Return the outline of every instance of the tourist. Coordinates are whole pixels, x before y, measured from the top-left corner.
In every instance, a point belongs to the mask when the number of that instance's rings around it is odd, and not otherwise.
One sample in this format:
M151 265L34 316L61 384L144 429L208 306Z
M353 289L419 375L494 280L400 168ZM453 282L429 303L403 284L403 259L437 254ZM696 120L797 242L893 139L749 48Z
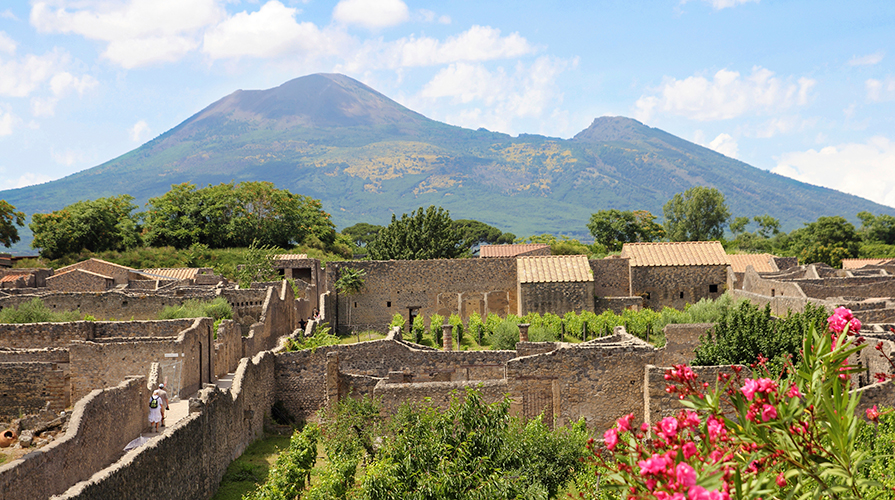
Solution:
M150 429L154 432L158 432L158 428L162 418L161 410L162 404L159 396L158 396L156 391L151 395L149 402L149 419Z
M165 413L169 408L169 403L167 393L165 389L164 383L160 383L157 390L153 393L160 398L161 406L160 404L161 414L161 426L164 427L165 425Z
M316 322L318 322L321 320L321 316L317 308L314 308L313 313L312 319Z

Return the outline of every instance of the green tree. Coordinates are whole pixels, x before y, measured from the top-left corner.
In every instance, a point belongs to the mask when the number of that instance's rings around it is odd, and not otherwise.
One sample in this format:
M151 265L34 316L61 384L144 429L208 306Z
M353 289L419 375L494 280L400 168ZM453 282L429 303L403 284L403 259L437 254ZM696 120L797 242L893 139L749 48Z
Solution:
M619 251L624 243L639 242L650 242L661 237L664 232L659 224L654 222L655 216L646 211L622 211L614 209L600 211L591 215L590 222L586 225L597 242L604 246L609 251Z
M260 245L257 241L253 241L249 246L243 258L243 262L238 268L236 274L237 280L241 288L249 288L252 282L264 282L280 279L274 264L275 249L266 245Z
M348 236L356 247L360 248L364 248L375 239L378 234L384 227L379 225L375 225L363 222L344 228L341 232L344 235Z
M48 214L34 214L29 225L34 235L31 247L41 249L41 255L46 258L55 259L67 254L87 250L95 252L110 250L122 250L139 246L141 242L138 225L130 213L138 207L132 203L133 197L129 195L121 195L101 199L80 201Z
M271 182L246 182L235 184L231 183L198 189L191 183L173 185L171 190L159 197L151 198L147 204L147 211L142 214L146 231L146 242L151 246L173 246L177 248L186 248L198 243L214 248L245 247L256 240L262 245L285 248L302 243L317 242L327 247L335 243L335 229L329 214L323 211L319 200L278 189Z
M334 284L335 289L339 294L344 295L348 298L360 291L363 287L365 282L366 271L362 269L344 267L339 272L339 277ZM348 329L351 329L351 300L346 300L348 311ZM360 340L358 332L358 342Z
M453 227L460 232L463 241L463 245L471 248L483 244L501 244L512 243L516 236L511 233L504 233L499 229L479 221L466 219L453 221Z
M761 216L756 216L752 219L759 224L759 230L755 232L762 238L769 238L780 233L780 220L775 218L767 214Z
M572 239L562 234L558 239L555 235L545 233L545 234L530 236L526 238L517 238L515 241L519 243L537 243L550 245L552 255L605 255L607 251L605 247L600 243L596 242L592 245L587 245L576 239Z
M716 189L703 186L696 186L682 193L675 194L663 207L665 218L665 228L667 237L672 241L700 241L720 239L723 235L724 227L730 217L730 213L725 201L724 195Z
M825 263L833 267L841 267L841 260L845 258L853 258L858 256L860 245L860 239L854 226L843 217L839 216L819 217L816 222L808 223L803 227L790 233L790 251L796 254L802 264L819 263Z
M448 211L438 207L431 206L426 209L421 207L409 215L404 213L399 220L393 214L391 222L387 227L380 231L376 238L368 245L369 257L374 260L415 260L462 257L470 248L465 245L459 232L454 227Z
M0 241L4 246L8 248L13 244L20 240L16 226L23 227L25 223L25 214L20 211L16 211L15 207L4 200L0 200Z
M737 217L729 224L729 228L732 234L736 237L741 234L745 233L745 229L751 220L747 217Z
M895 245L895 217L887 214L883 214L876 216L868 212L864 211L857 214L862 223L862 225L858 232L867 243L880 243L890 245Z

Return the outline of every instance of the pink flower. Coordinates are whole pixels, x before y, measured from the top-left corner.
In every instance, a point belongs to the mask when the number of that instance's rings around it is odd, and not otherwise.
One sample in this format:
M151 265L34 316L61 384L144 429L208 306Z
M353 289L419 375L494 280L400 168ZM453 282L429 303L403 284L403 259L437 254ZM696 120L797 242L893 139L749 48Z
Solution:
M747 399L747 400L752 401L754 397L756 391L759 389L759 385L757 381L753 379L747 379L744 386L741 389L742 392Z
M641 469L640 475L655 474L663 472L667 469L666 458L658 454L653 454L651 458L638 462L638 465Z
M762 378L757 380L759 388L757 392L768 394L772 392L776 392L777 388L776 382L771 379L767 378Z
M616 423L619 431L631 431L631 423L634 417L634 413L632 413L618 419Z
M692 487L696 484L696 473L692 466L684 462L682 462L677 465L675 470L678 484L683 488L687 488L688 489Z
M710 440L714 441L720 436L722 437L726 435L726 431L724 423L713 415L710 415L707 419L707 429L709 434Z
M765 422L772 419L776 419L778 415L776 408L772 405L768 404L764 404L761 411L762 419Z
M866 417L870 420L875 422L879 422L880 413L877 407L877 405L875 405L871 408L866 409Z
M678 426L678 420L674 417L665 417L659 424L662 434L667 438L673 437L677 434Z
M847 333L859 332L862 326L860 321L853 316L851 311L843 306L835 309L834 314L827 319L830 330L837 333L841 333L847 329Z
M776 480L776 484L781 488L786 486L787 482L783 472L780 472L777 476Z
M610 428L604 432L603 438L606 445L608 449L612 451L616 446L618 442L618 437L616 429Z
M788 397L793 398L800 397L802 396L798 388L795 384L792 384L786 394Z
M701 422L699 417L697 413L689 410L685 412L683 421L682 426L686 428L694 428L698 427Z
M689 441L682 446L682 451L684 455L685 459L689 459L698 453L697 446L691 441Z

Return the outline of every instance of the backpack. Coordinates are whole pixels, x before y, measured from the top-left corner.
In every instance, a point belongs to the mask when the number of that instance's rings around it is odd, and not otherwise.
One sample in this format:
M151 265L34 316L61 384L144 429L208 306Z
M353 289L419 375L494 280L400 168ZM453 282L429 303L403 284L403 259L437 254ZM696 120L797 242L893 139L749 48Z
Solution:
M149 403L149 407L153 409L158 408L159 404L159 398L156 396L152 396Z

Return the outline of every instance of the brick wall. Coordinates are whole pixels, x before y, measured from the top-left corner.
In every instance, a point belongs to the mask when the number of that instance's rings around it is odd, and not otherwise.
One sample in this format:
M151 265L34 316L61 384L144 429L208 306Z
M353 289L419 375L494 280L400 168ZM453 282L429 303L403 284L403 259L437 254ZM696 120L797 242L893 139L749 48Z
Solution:
M407 317L410 308L417 308L425 317L437 313L446 317L453 313L459 314L464 320L473 312L483 315L492 312L503 316L518 311L516 258L489 258L484 259L444 259L409 261L381 261L329 262L326 268L327 283L331 286L338 278L340 269L349 267L366 270L365 286L357 295L338 297L335 314L330 314L326 319L341 332L347 331L348 307L351 306L351 328L358 330L386 330L395 312Z
M631 273L628 258L607 258L595 260L595 259L588 260L593 273L594 281L594 295L598 297L626 297L632 295L631 290Z
M65 435L46 446L30 453L22 458L0 466L0 498L21 500L44 499L64 492L70 485L89 478L94 472L111 463L121 455L121 451L129 441L139 436L146 424L148 413L145 402L149 397L145 377L130 379L108 389L92 391L88 396L76 403ZM105 498L137 498L119 494L113 494ZM153 478L155 474L147 474L144 469L141 473L148 478ZM169 464L168 469L180 469Z
M657 311L666 306L681 309L688 303L692 304L703 298L716 299L724 293L727 285L727 266L722 264L717 266L640 266L631 268L632 295L649 295L649 298L644 297L644 305ZM714 285L714 292L710 291Z

